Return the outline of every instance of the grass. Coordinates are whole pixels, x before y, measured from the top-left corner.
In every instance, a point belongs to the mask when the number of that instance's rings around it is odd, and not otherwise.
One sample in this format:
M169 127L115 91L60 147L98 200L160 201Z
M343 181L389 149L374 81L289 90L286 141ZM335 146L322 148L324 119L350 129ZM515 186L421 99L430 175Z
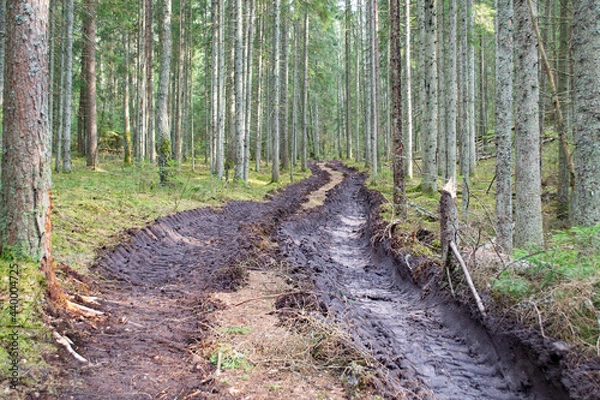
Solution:
M260 200L270 191L280 189L290 182L289 174L282 170L280 183L270 183L270 169L265 166L261 174L251 170L248 185L241 182L219 182L209 172L207 166L199 164L193 172L189 164L184 164L171 173L171 182L165 186L160 186L158 171L146 163L124 168L120 159L106 156L101 158L98 169L94 172L86 168L84 158L74 158L72 174L54 173L52 189L53 256L57 262L66 264L80 273L89 275L88 268L94 260L98 249L115 245L124 239L124 231L145 226L159 217L188 209L209 206L218 207L231 200ZM19 302L17 323L19 334L18 343L21 384L19 392L11 392L15 396L25 396L23 391L43 382L51 373L51 368L44 360L44 356L53 352L54 347L51 333L44 321L43 305L45 301L44 277L36 263L30 260L15 261L9 254L0 259L0 326L0 381L8 388L10 362L9 355L12 320L9 293L10 286L9 273L11 266L16 263L20 269L18 286ZM296 181L311 175L310 171L294 175Z
M515 253L501 261L493 247L495 216L495 186L491 185L495 172L494 158L478 162L476 174L470 178L470 201L468 214L462 213L462 176L458 178L457 204L459 209L461 246L469 262L469 267L478 288L491 294L495 300L495 304L487 304L488 308L493 307L497 313L507 314L539 330L543 333L576 345L584 351L600 354L600 226L588 228L569 227L568 221L558 219L557 188L558 140L544 145L542 164L542 209L546 245L542 248L515 249ZM430 221L414 207L408 206L408 219L397 222L396 235L401 235L402 251L414 256L423 255L440 257L439 240L428 244L421 243L416 237L419 230L424 229L435 233L435 238L439 237L439 223ZM382 219L391 222L395 220L391 203L393 178L390 165L384 165L379 175L368 180L369 187L382 193L387 201L381 208ZM408 201L436 215L440 194L426 195L419 191L420 178L415 167L415 178L405 181ZM349 165L365 171L364 163L350 162ZM520 262L512 264L501 273L511 259L522 258ZM457 290L467 292L465 283L461 281ZM444 182L438 181L439 188Z

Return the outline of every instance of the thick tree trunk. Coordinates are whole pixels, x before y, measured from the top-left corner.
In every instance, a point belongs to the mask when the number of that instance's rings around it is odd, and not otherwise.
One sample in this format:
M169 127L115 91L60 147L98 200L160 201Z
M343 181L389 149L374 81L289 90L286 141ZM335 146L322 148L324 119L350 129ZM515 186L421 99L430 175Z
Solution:
M433 193L437 191L437 166L436 162L437 144L438 115L437 78L437 67L436 46L437 36L436 32L437 24L437 17L436 0L426 0L424 5L425 9L425 42L422 50L424 53L424 83L425 106L423 118L423 127L421 144L422 154L422 174L421 188L424 193Z
M162 5L162 24L160 33L161 53L159 83L157 97L157 131L159 143L158 144L158 162L160 178L160 182L164 185L168 180L168 163L170 159L171 149L168 108L170 69L172 51L171 32L171 0L163 0Z
M538 72L539 60L536 37L527 0L515 0L515 7L515 137L516 156L515 189L516 193L514 246L521 248L528 243L543 245L543 237L541 207L541 185L540 154L538 150L540 145L539 128L539 76Z
M512 89L513 85L512 78L513 22L513 0L496 0L496 132L496 232L498 245L508 254L512 254L513 234L511 174L512 166L512 139L513 113L512 109L513 97Z
M600 3L594 0L582 0L574 2L574 33L573 49L574 67L575 117L574 132L575 146L574 159L576 176L573 197L572 219L575 225L590 226L600 223L600 156L600 98L598 94L600 90L600 32L598 28L598 17L600 13Z
M85 20L84 25L85 30L84 37L84 56L86 59L85 65L86 69L84 70L86 85L86 103L85 132L87 147L87 166L95 170L97 162L97 144L98 140L97 131L97 117L96 74L96 19L95 10L96 0L86 0Z
M48 87L49 81L48 58L48 2L39 0L31 0L27 3L15 0L7 0L7 29L3 120L0 219L0 253L11 252L15 255L34 258L38 260L49 259L49 227L51 168L51 151L48 115Z

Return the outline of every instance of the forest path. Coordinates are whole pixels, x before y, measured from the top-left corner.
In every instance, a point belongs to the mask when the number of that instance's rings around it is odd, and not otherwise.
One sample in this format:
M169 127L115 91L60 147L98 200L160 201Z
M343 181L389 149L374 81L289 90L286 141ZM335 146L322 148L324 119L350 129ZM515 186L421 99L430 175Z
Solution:
M96 270L105 279L96 289L108 318L93 328L82 322L74 322L68 335L75 341L75 349L91 362L81 366L66 353L62 353L66 381L60 399L282 399L345 398L349 393L339 380L319 367L298 368L287 343L297 343L297 336L279 326L274 308L281 295L311 286L334 319L347 326L356 344L377 359L376 372L382 377L380 391L386 398L443 399L568 399L560 383L548 383L541 366L519 347L500 342L462 309L449 305L443 297L423 293L401 270L408 267L379 250L371 243L379 199L364 186L366 176L343 167L339 162L324 166L310 165L314 176L284 189L263 202L232 202L219 209L196 209L161 218L102 256ZM211 355L224 357L229 351L255 365L251 372L240 365L217 376L214 365L207 359ZM270 266L284 262L293 271L282 275ZM295 355L306 353L300 342ZM303 207L310 202L316 207Z

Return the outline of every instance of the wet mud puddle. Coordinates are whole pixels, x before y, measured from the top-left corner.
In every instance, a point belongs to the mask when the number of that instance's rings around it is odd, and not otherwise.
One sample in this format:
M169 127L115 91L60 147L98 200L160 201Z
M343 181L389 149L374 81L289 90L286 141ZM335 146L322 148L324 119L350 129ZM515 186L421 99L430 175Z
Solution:
M283 229L290 238L288 242L298 246L307 265L313 268L318 288L332 293L346 309L337 311L354 315L354 322L364 326L363 340L367 337L366 347L385 349L395 357L401 370L408 371L429 390L435 399L544 399L556 397L543 389L530 390L534 385L521 369L518 362L508 363L502 360L511 357L500 357L490 337L484 330L466 317L457 315L439 302L423 299L421 291L410 283L405 283L390 262L379 258L373 251L366 233L368 206L361 189L363 179L351 176L339 186L320 216L311 225L302 220L286 225Z

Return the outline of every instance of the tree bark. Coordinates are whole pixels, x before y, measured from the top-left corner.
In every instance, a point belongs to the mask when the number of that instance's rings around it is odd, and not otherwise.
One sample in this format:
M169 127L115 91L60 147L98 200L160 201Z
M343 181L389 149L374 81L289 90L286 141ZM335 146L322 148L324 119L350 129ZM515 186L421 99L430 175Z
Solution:
M244 103L245 99L244 92L244 45L242 0L235 0L233 4L234 10L235 25L234 56L234 86L235 108L235 146L236 160L234 172L234 179L244 181L244 166L245 162L244 158L245 152L245 107Z
M574 68L575 115L574 128L575 149L574 156L576 177L573 195L573 223L577 225L592 226L600 223L600 158L600 98L598 94L600 90L600 32L598 28L598 17L600 13L600 4L594 0L581 0L573 3L575 7L574 12L573 52Z
M280 0L273 0L273 13L274 17L273 36L273 69L272 73L273 81L273 97L272 102L273 106L272 129L272 152L273 152L271 182L278 182L280 178L280 137L281 133L280 124L281 86L280 51L281 53L281 13Z
M7 23L3 126L2 142L3 146L1 177L0 228L0 252L4 254L11 252L18 257L22 256L40 260L50 257L49 250L49 226L51 170L51 139L48 117L48 89L49 80L48 57L48 2L40 0L31 0L27 3L15 0L7 0Z
M497 244L508 254L512 254L513 241L512 194L511 182L512 158L513 94L512 90L513 84L512 80L513 38L513 0L496 0L496 132L496 226Z
M160 34L161 52L160 69L159 84L157 96L157 131L159 143L158 144L158 164L161 184L166 184L168 180L168 165L171 153L168 107L170 68L172 52L171 33L171 0L162 0L162 25Z
M412 72L411 59L412 55L411 42L411 11L410 0L406 0L405 5L405 70L406 106L407 104L406 115L405 133L403 134L404 140L405 166L406 176L412 179L413 175L413 111Z
M457 146L457 103L458 99L457 82L457 0L450 0L449 11L449 22L448 45L447 53L448 55L447 90L447 103L446 107L448 120L447 124L446 143L445 175L447 179L457 183L457 172L456 168L457 156L456 150Z
M423 47L425 72L424 70L424 83L425 106L423 118L423 128L421 144L422 152L422 174L421 188L424 193L433 193L437 191L437 166L436 162L437 144L438 115L437 78L437 65L436 48L437 36L436 32L437 24L437 15L436 0L425 0L425 42Z
M515 222L514 245L521 248L528 243L539 245L543 245L543 237L541 207L541 181L539 141L539 76L538 72L539 60L536 37L527 0L515 0L515 134L516 160L515 183L516 198L515 207Z
M289 32L288 26L289 14L289 0L283 0L281 24L281 72L282 76L281 97L280 102L281 114L281 136L280 140L281 144L280 152L281 160L281 167L285 169L289 168L289 131L288 127L289 123L289 42L288 36Z
M306 171L307 167L308 121L308 93L309 87L308 70L309 54L308 56L309 34L309 14L305 10L304 19L304 34L303 49L304 53L303 58L303 87L302 94L303 98L302 103L302 128L301 151L301 167L302 171Z
M96 169L97 159L97 144L98 140L97 131L97 116L96 73L96 11L95 13L96 0L86 0L86 4L84 28L84 56L86 59L85 65L86 97L86 102L85 132L87 147L87 166L93 169Z
M151 165L156 165L156 138L154 130L153 83L153 63L152 59L153 47L153 34L152 25L153 17L152 0L145 0L145 43L144 47L145 55L144 65L145 69L145 87L146 93L145 108L145 118L146 148L145 152Z
M390 0L390 72L391 78L390 82L391 88L391 127L394 144L393 166L394 186L393 200L396 214L402 219L406 218L407 212L406 194L404 175L404 171L402 125L402 76L401 78L402 65L400 54L402 46L400 36L401 23L400 6L400 0Z

